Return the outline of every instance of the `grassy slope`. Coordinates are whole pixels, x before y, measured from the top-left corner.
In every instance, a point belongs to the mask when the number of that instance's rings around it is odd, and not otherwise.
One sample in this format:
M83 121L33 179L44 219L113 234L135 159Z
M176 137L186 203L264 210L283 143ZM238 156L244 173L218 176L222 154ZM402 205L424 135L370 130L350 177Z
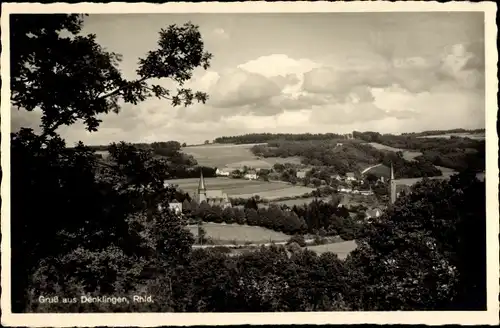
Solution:
M205 180L207 189L219 189L228 194L228 196L244 198L248 198L258 194L260 197L270 199L289 196L300 196L315 189L301 186L295 186L286 183L276 182L255 181L240 179L233 179L221 177L222 178L206 178ZM193 178L191 179L183 179L167 180L168 183L179 185L179 188L189 193L194 192L198 186L198 178Z
M243 244L246 242L255 243L264 243L285 241L289 240L291 236L265 228L254 226L231 224L203 223L203 227L208 235L206 236L216 240L219 244L230 243L233 241ZM197 236L198 231L198 227L194 225L195 226L188 226L193 235Z
M311 250L315 252L319 255L323 253L329 252L334 253L341 259L345 259L351 251L357 248L355 241L343 241L345 242L334 243L322 245L311 246L307 246L307 249Z
M377 149L386 150L387 150L395 152L401 151L403 154L403 158L406 160L412 160L416 157L417 157L423 154L421 152L409 151L404 149L396 148L377 143L373 142L367 143Z
M300 164L300 158L296 157L284 158L263 158L259 159L249 150L256 144L244 144L240 145L232 144L212 144L210 145L205 145L185 147L181 149L182 152L193 156L197 160L200 165L212 167L229 167L235 169L245 166L256 168L269 168L276 163L293 163Z

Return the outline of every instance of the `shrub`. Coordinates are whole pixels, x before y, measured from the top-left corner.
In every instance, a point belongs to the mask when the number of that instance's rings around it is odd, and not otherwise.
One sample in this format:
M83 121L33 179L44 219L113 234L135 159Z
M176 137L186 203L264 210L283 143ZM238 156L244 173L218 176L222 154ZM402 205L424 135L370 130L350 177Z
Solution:
M326 238L322 237L318 235L316 235L314 239L314 245L322 245L327 243L327 242Z
M295 242L296 243L301 247L305 247L306 245L305 239L304 239L303 235L295 235L290 238L290 240L286 243L289 245Z

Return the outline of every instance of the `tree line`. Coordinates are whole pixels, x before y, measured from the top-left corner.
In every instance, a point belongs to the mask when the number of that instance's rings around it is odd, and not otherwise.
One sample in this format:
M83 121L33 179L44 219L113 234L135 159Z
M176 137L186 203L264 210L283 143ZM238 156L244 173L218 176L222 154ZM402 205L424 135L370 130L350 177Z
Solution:
M81 34L84 18L80 15L52 14L10 15L11 77L11 103L21 110L41 112L41 134L25 128L11 135L11 300L13 312L76 312L197 311L204 312L354 310L484 310L486 302L485 184L464 172L448 181L424 181L413 188L413 193L402 197L380 218L373 221L358 241L358 247L343 262L330 252L321 255L295 247L271 247L247 254L229 254L220 250L193 250L194 237L187 228L187 221L171 212L167 207L177 196L175 188L163 184L169 176L167 159L125 143L111 145L108 161L101 159L81 142L69 149L57 131L60 126L83 122L88 131L98 131L99 115L119 111L119 101L136 105L151 97L159 97L174 106L206 101L208 95L182 87L196 67L209 68L211 54L205 52L199 28L193 24L171 25L160 30L157 47L138 60L137 79L125 80L117 66L122 56L106 51L96 41L96 36ZM73 301L74 296L134 295L153 296L154 303L83 303ZM331 216L323 213L324 208L320 206L296 216L311 217L311 226L320 227L330 223ZM180 85L176 93L150 83L157 79L170 79ZM62 297L59 303L39 302L40 295Z
M428 136L432 136L448 134L457 133L467 133L474 134L485 133L485 129L470 129L456 128L458 129L440 130L431 130L419 132L415 132L403 133L400 135L405 136L412 136L417 137Z
M299 206L295 205L291 207L285 205L279 206L275 204L271 204L267 207L258 207L257 203L254 199L250 198L243 207L234 207L222 208L216 205L212 206L203 201L200 205L194 201L188 201L186 198L183 202L183 213L193 222L208 222L257 226L291 235L298 234L317 234L323 236L339 236L345 240L351 240L359 236L362 230L363 222L358 220L356 221L350 217L349 212L344 206L338 206L339 198L333 197L328 203L320 200L316 200L308 204L304 204Z
M301 141L322 140L343 139L347 138L342 134L331 133L319 134L304 133L302 134L280 133L253 133L251 134L247 134L236 136L228 136L218 137L214 139L214 143L219 143L244 144L261 143L265 143L278 140L283 141Z

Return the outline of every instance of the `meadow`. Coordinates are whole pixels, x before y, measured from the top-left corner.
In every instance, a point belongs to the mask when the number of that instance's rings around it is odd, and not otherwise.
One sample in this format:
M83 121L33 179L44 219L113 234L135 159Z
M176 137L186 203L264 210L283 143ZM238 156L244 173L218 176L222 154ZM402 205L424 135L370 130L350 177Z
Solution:
M293 185L281 182L270 182L251 180L224 178L226 177L218 177L216 178L205 178L206 188L214 190L221 190L229 195L229 197L248 198L258 195L262 198L268 199L270 200L283 197L292 197L299 196L312 191L315 189L301 186L293 186ZM181 179L165 180L166 183L177 185L185 192L191 193L195 192L198 185L199 179L195 178L191 179Z
M484 140L485 138L485 134L483 133L450 133L446 134L437 135L421 136L416 138L442 138L449 139L453 136L467 138L478 140Z
M423 154L420 152L412 151L404 149L387 146L379 143L374 142L370 142L366 144L368 144L377 149L390 151L397 152L399 151L403 153L403 158L406 160L411 161Z
M197 160L199 165L211 167L223 168L224 167L235 169L243 168L244 166L256 168L270 169L274 164L278 163L282 164L287 163L300 164L300 158L298 157L278 158L280 157L259 158L253 154L250 150L255 144L210 144L208 145L204 145L190 146L181 148L182 152L192 156Z
M232 224L203 223L203 228L206 232L206 236L209 237L218 244L233 244L235 241L237 244L254 243L285 242L289 240L291 236L286 234L257 226L253 226ZM188 228L195 237L198 235L198 225L189 225Z
M351 252L357 248L356 242L353 240L349 241L346 241L321 245L311 246L306 246L307 249L315 252L320 255L327 252L335 253L342 260L346 258L349 254Z
M266 204L265 203L259 204L259 207L267 207L272 204L280 206L282 205L286 205L290 207L297 206L299 206L310 203L316 199L326 201L328 201L328 198L321 198L310 197L306 198L300 198L287 200L271 202Z

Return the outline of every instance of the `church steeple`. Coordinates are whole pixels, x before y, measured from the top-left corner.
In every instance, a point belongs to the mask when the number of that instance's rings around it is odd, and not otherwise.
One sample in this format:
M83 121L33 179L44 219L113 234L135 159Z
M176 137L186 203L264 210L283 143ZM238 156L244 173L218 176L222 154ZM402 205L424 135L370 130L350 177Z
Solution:
M196 196L198 202L200 205L203 201L207 201L207 195L205 183L202 171L200 168L200 176L198 188Z
M198 192L205 191L206 191L205 183L202 170L200 168L200 177L199 181Z
M391 204L394 204L396 200L397 196L396 189L396 185L397 187L396 181L394 177L394 171L393 166L391 161L391 168L390 187L390 200Z

